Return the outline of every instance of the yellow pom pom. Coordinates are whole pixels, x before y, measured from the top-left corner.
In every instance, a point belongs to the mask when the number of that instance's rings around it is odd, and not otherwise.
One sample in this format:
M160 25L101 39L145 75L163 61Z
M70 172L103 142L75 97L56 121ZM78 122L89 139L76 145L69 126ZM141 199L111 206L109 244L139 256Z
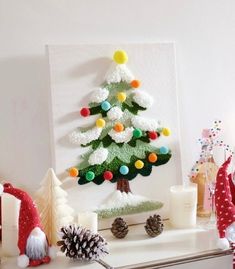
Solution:
M77 168L73 167L69 169L69 173L70 177L77 177L79 174L79 172Z
M96 120L96 125L98 128L102 128L105 127L105 123L106 124L104 119L101 118Z
M171 133L170 129L168 128L163 128L162 130L162 134L165 136L169 136Z
M135 163L135 167L138 169L142 169L144 167L144 163L140 160L137 160Z
M124 102L126 99L126 93L124 92L120 92L117 94L117 98L119 102Z
M124 64L128 61L128 57L126 52L123 50L118 50L117 52L116 50L113 56L113 60L118 64Z

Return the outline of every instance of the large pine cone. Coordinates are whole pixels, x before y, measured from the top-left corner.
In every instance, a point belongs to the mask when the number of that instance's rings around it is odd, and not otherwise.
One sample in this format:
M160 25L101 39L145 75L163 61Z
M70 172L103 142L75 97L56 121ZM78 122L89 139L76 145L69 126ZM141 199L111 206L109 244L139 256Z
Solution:
M120 218L116 218L113 223L111 229L112 234L117 238L122 239L120 238L124 238L127 234L129 230L128 231L128 226L125 221L122 218L118 217Z
M147 233L150 237L155 237L159 235L163 232L163 228L164 226L161 219L160 215L156 215L156 213L154 216L150 216L147 220L146 222L145 229Z
M101 255L108 254L107 247L107 243L103 237L98 234L93 233L89 230L78 226L73 224L74 225L65 226L61 228L62 240L58 241L57 244L60 248L63 253L68 257L73 259L89 261L95 260L99 260Z

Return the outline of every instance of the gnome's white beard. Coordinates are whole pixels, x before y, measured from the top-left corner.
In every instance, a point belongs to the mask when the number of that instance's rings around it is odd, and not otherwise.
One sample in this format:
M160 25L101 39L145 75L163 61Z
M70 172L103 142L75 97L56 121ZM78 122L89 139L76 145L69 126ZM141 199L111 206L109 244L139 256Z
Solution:
M29 258L30 259L36 260L44 258L46 255L47 257L48 249L48 245L47 240L45 234L40 228L36 227L31 232L27 240L26 249L26 254Z

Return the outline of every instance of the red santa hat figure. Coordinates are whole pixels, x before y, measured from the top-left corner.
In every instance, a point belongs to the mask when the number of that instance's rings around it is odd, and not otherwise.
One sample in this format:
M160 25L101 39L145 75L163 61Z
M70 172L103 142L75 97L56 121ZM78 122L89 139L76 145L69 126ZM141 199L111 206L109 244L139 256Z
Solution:
M215 202L217 217L217 226L220 238L218 242L218 248L225 250L230 248L230 243L235 243L235 205L233 204L233 200L230 187L231 182L229 182L228 167L231 162L232 156L230 156L220 168L218 171L217 175L215 193Z
M49 246L46 236L42 229L39 214L35 205L31 197L25 192L19 189L14 188L11 184L7 183L2 186L0 183L0 194L3 192L14 196L21 201L18 224L19 224L18 242L18 246L20 253L20 255L17 260L18 267L25 268L29 266L37 266L45 263L49 263L52 258L55 258L56 254L55 248Z

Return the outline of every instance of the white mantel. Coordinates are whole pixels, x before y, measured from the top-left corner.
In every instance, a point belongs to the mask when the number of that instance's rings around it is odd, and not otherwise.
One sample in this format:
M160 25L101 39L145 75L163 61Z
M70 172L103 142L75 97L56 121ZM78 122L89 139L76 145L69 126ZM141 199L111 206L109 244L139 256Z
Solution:
M129 233L125 239L115 239L109 230L101 231L101 234L105 237L109 244L109 248L110 254L103 259L103 261L110 266L106 268L130 269L139 268L162 268L162 266L177 269L186 268L188 263L190 262L190 266L197 266L194 268L212 268L214 269L221 268L232 269L232 256L231 252L221 251L216 248L217 234L216 230L206 230L201 228L185 229L176 230L169 227L166 222L164 232L159 236L155 238L148 237L144 229L144 225L138 225L129 227ZM60 253L56 260L48 265L44 265L42 269L73 269L78 267L82 269L95 269L104 268L103 266L97 263L85 263L83 264L71 261ZM13 269L17 268L16 263L16 258L11 258L9 259L3 258L2 269Z

